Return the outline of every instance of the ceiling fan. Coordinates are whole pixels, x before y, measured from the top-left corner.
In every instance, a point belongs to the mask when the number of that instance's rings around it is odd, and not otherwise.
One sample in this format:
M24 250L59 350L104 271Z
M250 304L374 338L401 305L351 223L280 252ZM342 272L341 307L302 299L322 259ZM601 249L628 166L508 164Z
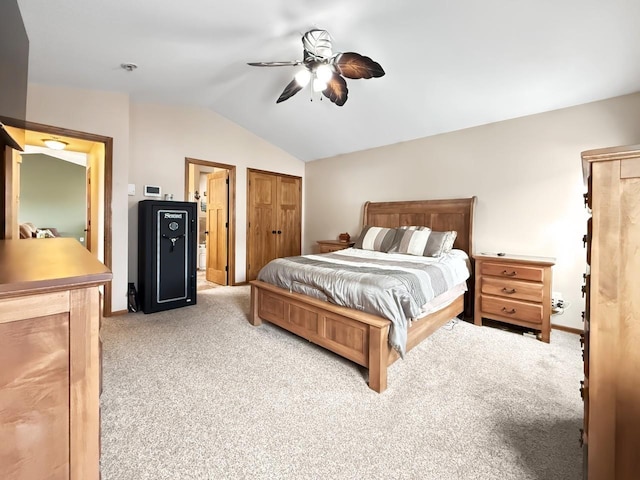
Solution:
M352 79L383 77L385 73L381 65L370 58L354 52L333 52L331 37L326 30L314 29L307 32L302 36L303 50L303 60L293 61L263 62L252 62L247 65L263 67L290 66L302 66L293 79L285 88L275 103L280 103L290 98L311 82L313 92L320 92L332 102L339 106L345 105L348 95L348 89L344 77Z

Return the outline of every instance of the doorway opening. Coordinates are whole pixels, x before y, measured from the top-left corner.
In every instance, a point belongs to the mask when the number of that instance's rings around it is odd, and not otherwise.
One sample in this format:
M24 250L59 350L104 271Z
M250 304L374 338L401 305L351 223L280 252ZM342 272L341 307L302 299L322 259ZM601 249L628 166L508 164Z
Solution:
M112 195L112 174L113 138L32 122L21 122L14 127L25 130L25 146L30 146L31 153L45 147L43 139L53 137L67 143L66 151L72 156L74 152L86 155L85 171L82 175L83 191L86 196L80 201L87 206L83 216L84 228L80 227L80 232L74 232L69 235L75 237L103 263L112 270L112 213L111 209ZM112 315L112 286L109 282L104 285L103 314L106 318ZM12 222L18 223L20 217L20 200L17 201L12 216ZM52 151L43 150L42 155L47 156ZM20 171L14 172L19 183ZM15 152L23 155L28 154L25 147L25 152Z
M236 233L235 229L236 215L236 166L191 158L185 158L185 201L197 202L198 206L197 236L198 240L198 288L201 289L217 285L235 285L235 243Z

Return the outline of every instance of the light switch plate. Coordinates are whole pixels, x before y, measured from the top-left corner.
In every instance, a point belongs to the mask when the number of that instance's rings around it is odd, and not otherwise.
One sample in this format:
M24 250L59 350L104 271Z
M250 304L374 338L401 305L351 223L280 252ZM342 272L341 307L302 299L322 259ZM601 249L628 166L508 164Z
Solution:
M128 184L128 195L130 196L134 196L135 194L135 184Z

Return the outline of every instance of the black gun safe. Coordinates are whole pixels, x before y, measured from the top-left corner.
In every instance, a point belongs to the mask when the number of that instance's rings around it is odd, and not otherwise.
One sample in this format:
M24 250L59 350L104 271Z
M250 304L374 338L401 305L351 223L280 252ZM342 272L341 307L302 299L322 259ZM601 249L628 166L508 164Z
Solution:
M197 240L196 236L197 204L191 202L143 200L138 203L138 294L140 306L144 314L196 304L197 279L196 272Z

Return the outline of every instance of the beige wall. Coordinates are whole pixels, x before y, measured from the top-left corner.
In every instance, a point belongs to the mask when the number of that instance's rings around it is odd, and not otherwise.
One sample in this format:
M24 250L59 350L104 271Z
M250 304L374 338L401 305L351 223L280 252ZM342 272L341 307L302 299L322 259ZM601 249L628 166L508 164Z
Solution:
M246 168L255 168L304 177L305 163L210 110L151 104L131 104L131 161L129 167L129 183L136 183L136 196L129 197L129 278L137 283L137 202L143 199L142 190L144 184L160 185L163 193L173 193L176 200L183 200L185 196L184 187L185 181L184 174L186 157L236 166L236 282L243 282L246 277Z
M585 253L581 239L586 230L586 214L582 199L584 189L581 170L580 152L588 149L640 143L640 93L556 111L483 126L307 163L305 174L306 218L314 220L306 223L304 253L313 251L315 240L333 238L347 230L353 237L359 232L364 201L410 200L478 196L475 220L475 252L505 252L556 257L553 273L553 290L562 293L569 306L563 314L552 317L553 323L582 328L581 313L584 304L580 291L585 264Z

